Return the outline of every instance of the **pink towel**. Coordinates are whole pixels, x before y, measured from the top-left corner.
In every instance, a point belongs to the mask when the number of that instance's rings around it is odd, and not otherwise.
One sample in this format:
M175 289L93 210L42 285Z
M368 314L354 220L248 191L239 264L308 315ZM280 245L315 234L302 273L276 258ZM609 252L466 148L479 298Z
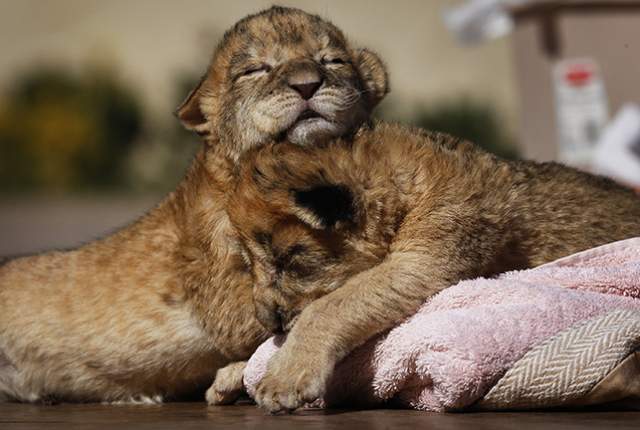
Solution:
M614 310L640 310L640 247L640 238L634 238L579 253L533 269L506 273L495 279L480 279L464 281L443 291L426 302L416 314L403 323L359 348L338 365L331 379L326 396L320 404L332 406L345 405L373 406L388 402L398 406L433 411L456 410L469 406L482 397L531 348L570 327ZM249 394L253 394L256 386L265 371L268 360L283 340L272 338L259 347L249 362L244 377Z

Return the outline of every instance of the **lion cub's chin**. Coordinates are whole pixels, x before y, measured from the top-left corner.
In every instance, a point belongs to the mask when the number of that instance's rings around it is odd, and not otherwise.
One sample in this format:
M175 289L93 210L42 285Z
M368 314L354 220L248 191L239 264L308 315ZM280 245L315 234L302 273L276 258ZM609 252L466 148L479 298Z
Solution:
M286 133L287 140L292 143L299 145L308 145L320 143L341 136L346 132L345 127L337 123L332 122L322 118L310 118L295 123Z

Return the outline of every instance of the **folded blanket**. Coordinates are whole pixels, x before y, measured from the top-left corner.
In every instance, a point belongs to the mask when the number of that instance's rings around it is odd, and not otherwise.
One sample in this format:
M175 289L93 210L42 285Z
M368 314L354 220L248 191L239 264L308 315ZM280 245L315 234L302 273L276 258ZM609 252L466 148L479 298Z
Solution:
M591 398L586 403L597 403L600 394L592 392L604 380L640 345L640 276L640 237L607 245L567 257L534 269L506 273L497 278L464 281L439 293L422 306L416 314L400 325L360 347L338 365L330 381L327 394L320 404L328 406L352 405L373 406L389 403L396 406L433 411L459 410L471 406L487 409L526 408L581 404L581 399ZM269 360L283 339L272 338L260 346L248 363L244 377L249 394L253 394ZM618 392L602 398L615 400L628 394Z

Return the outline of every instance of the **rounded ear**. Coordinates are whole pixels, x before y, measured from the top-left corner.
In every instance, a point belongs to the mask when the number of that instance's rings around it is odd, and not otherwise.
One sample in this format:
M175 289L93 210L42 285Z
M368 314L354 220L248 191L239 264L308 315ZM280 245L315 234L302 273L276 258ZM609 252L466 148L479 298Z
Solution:
M356 220L356 206L353 193L349 188L343 185L321 185L305 190L293 190L293 196L296 206L295 215L313 228L318 229L337 229L347 224L353 224Z
M356 56L358 68L363 79L371 101L372 107L379 103L386 95L390 90L387 70L384 64L377 54L367 49L362 49L357 52Z
M201 135L208 133L208 121L202 110L202 96L201 92L207 76L203 76L200 80L196 88L192 90L180 106L176 109L175 114L187 130L195 131L197 133Z

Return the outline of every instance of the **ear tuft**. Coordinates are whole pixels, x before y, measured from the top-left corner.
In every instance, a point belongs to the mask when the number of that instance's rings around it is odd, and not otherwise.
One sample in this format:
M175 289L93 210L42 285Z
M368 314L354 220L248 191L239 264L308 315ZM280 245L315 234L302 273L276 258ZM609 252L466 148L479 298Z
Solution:
M365 83L366 89L369 94L372 107L378 104L386 95L390 91L388 75L386 67L378 55L371 51L366 49L361 49L357 54L358 67Z
M180 106L176 109L175 114L180 120L184 127L188 130L194 131L200 134L206 134L208 121L201 108L201 88L203 85L206 77L202 77L200 81L195 89L191 91L187 97Z
M294 190L294 197L296 205L303 210L297 214L302 220L319 229L334 228L338 223L347 222L353 222L355 217L355 206L352 192L346 186L340 185L324 185L305 190Z

